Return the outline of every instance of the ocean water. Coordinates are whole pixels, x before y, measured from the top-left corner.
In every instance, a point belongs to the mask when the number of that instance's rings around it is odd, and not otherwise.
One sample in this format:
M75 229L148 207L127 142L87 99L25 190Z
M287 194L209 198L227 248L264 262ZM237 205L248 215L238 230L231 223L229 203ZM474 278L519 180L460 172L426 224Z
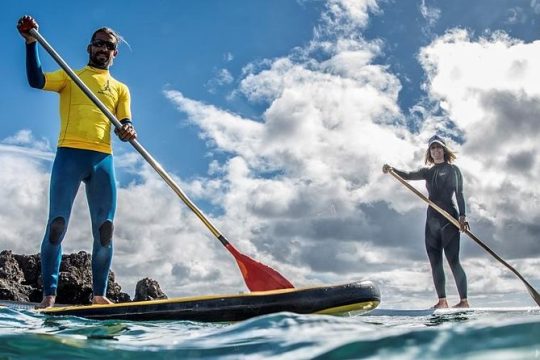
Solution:
M540 308L476 309L468 312L415 310L391 310L377 309L370 313L362 315L331 316L282 313L267 315L236 323L203 323L187 321L132 322L128 321L98 321L72 317L50 317L28 310L20 310L0 307L0 359L116 359L358 359L540 359Z

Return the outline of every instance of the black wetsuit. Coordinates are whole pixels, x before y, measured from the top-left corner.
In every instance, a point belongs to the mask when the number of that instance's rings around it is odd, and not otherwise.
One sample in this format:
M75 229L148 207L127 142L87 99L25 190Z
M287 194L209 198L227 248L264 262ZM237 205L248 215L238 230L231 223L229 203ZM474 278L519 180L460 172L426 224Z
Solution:
M459 261L460 237L459 229L431 207L428 206L425 233L425 241L427 253L431 264L433 278L438 297L445 298L445 279L442 256L443 250L454 276L461 300L467 298L467 282L465 273ZM407 180L425 180L430 200L458 220L458 215L465 216L465 203L463 195L463 182L461 172L457 166L446 162L411 172L405 172L394 169L395 173ZM459 213L453 200L454 193L456 197Z

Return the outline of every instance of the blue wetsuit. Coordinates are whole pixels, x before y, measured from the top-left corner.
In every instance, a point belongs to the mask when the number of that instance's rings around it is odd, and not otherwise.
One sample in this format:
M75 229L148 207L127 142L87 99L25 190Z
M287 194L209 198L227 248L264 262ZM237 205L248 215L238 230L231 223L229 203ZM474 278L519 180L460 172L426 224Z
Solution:
M460 243L460 231L443 216L429 206L427 212L425 232L425 243L432 270L433 278L438 298L446 298L445 285L445 279L442 256L443 250L455 279L461 300L467 298L467 282L466 275L460 263L459 257ZM457 166L446 162L411 172L406 172L394 169L395 173L407 180L425 180L430 200L458 220L458 215L466 216L465 203L463 193L463 182L461 172ZM459 211L457 210L453 199L455 193Z
M112 155L108 152L102 152L89 149L58 146L51 175L49 215L45 235L41 244L41 262L44 296L57 295L58 277L62 254L62 248L61 244L67 229L74 200L81 182L85 182L87 199L91 216L93 240L92 262L93 292L94 296L106 296L108 277L113 251L112 237L114 216L116 207L116 186ZM28 82L34 88L42 89L46 87L46 76L42 71L37 49L37 43L27 45L27 54L26 63Z
M90 211L93 238L92 265L93 287L94 295L105 296L113 251L112 242L112 234L116 203L116 193L115 176L112 155L89 150L63 147L57 149L51 176L49 216L45 235L41 245L41 254L44 295L56 295L59 269L62 255L61 243L66 232L74 200L81 182L85 182L87 199Z

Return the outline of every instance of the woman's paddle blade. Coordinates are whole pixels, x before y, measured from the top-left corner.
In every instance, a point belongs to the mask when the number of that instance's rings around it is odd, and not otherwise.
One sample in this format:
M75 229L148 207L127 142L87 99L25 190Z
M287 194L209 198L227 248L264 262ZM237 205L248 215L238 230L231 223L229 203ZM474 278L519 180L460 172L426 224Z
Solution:
M540 295L533 287L528 284L527 283L527 288L529 293L533 298L537 305L540 306Z
M229 243L225 245L225 246L234 257L240 269L246 285L250 291L265 291L283 289L294 288L293 284L275 270L244 255L239 252Z

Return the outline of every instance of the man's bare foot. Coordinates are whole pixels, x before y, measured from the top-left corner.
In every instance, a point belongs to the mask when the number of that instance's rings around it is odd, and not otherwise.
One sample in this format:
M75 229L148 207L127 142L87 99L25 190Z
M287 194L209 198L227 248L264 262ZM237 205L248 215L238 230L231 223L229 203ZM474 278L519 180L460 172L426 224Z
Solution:
M50 295L48 296L44 296L41 303L35 306L36 309L43 309L51 307L53 307L55 303L55 300L56 296L54 295Z
M449 306L446 299L439 299L438 303L433 306L434 309L448 308Z
M468 308L470 307L467 299L461 299L459 303L453 306L453 308Z
M104 296L94 296L92 300L92 304L113 304L113 302L109 300L109 299Z

